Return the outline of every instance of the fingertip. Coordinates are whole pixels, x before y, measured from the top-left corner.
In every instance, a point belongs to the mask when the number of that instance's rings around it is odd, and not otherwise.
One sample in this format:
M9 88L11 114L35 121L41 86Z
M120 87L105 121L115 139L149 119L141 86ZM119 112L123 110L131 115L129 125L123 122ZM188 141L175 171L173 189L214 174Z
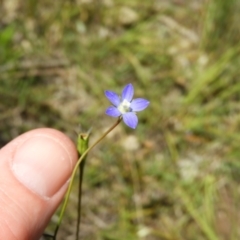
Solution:
M12 169L15 176L19 181L29 189L43 197L51 197L59 190L70 177L77 158L76 150L74 145L68 137L59 131L52 129L38 129L28 133L26 138L22 143L18 145L17 149L12 158Z
M0 150L0 191L2 194L0 200L0 224L1 228L0 235L0 239L15 239L14 236L18 236L18 239L32 239L44 229L51 216L58 206L65 193L68 179L69 179L78 157L75 145L66 135L57 130L46 128L41 128L30 131L16 138Z

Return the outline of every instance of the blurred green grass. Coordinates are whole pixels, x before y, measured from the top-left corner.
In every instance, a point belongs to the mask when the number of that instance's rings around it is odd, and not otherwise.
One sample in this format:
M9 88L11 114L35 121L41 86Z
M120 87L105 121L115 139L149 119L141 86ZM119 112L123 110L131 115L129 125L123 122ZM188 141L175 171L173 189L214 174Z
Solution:
M109 89L120 92L123 86L130 82L135 86L136 96L148 98L151 103L147 110L139 114L139 126L135 132L122 125L89 155L84 182L83 209L81 232L81 239L102 239L106 240L135 239L153 240L157 239L178 240L224 239L233 240L240 238L240 231L238 225L240 221L239 191L240 171L239 128L240 116L240 83L238 79L240 74L239 16L240 4L237 0L179 1L126 1L122 0L86 1L31 1L17 2L4 0L0 13L6 17L0 19L0 128L1 132L0 141L1 146L25 131L39 127L52 127L63 131L75 141L76 137L75 131L85 131L93 127L92 141L114 121L103 113L109 104L102 91ZM58 239L70 239L74 234L74 225L76 218L76 194L73 193L66 217ZM54 215L53 224L57 221Z

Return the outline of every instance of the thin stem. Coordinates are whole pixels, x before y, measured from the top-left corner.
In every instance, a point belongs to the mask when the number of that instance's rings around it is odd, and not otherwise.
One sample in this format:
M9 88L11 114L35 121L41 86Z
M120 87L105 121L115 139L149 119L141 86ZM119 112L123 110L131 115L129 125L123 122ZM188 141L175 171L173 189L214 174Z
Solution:
M55 230L54 236L54 240L55 240L58 232L59 227L61 224L64 213L69 199L70 193L72 189L74 177L78 168L80 164L84 158L89 152L91 150L103 139L107 136L108 132L109 133L121 122L122 118L120 117L119 117L116 123L107 130L97 141L84 152L78 160L76 164L72 173L69 185L67 191L65 199L60 213L59 220L57 226Z
M82 184L83 180L84 168L86 160L85 158L80 164L79 169L79 174L78 191L78 214L77 223L76 236L76 240L78 240L80 228L81 214L81 207L82 191Z

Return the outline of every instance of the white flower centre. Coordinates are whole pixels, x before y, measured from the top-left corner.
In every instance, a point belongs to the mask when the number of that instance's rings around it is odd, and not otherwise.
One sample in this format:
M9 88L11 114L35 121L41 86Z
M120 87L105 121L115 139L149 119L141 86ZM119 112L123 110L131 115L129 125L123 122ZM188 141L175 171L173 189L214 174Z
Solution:
M119 111L123 114L128 113L126 112L131 112L131 109L130 106L132 104L125 99L118 105L120 106L117 107Z

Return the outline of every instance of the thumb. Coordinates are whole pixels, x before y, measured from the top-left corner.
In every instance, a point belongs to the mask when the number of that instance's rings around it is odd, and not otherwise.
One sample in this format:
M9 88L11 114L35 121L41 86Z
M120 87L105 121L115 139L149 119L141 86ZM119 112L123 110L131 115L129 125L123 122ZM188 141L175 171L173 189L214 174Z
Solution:
M26 240L39 239L50 218L60 203L67 188L67 181L70 177L77 159L77 153L73 143L62 133L56 130L50 129L38 129L26 133L18 137L4 147L0 151L0 239L17 240Z

